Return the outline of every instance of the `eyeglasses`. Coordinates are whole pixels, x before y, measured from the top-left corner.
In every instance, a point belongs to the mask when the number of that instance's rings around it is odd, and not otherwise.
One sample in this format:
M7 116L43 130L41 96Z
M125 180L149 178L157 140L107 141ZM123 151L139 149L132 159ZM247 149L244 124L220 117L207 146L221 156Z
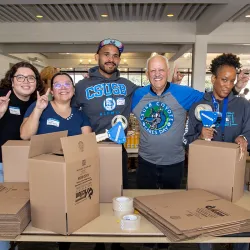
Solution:
M71 83L65 82L67 83L54 83L53 86L54 89L61 89L63 87L67 88L68 90L72 85L73 87L72 83Z
M35 77L31 75L26 76L22 75L18 75L14 76L18 82L24 82L26 78L29 83L34 83L36 81L36 77Z

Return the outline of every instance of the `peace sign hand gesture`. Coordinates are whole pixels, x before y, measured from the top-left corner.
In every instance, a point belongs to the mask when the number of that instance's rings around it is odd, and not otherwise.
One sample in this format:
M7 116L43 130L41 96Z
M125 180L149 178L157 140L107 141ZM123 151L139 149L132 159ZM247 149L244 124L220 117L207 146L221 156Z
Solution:
M7 96L4 96L0 97L0 119L2 118L5 113L7 109L9 104L10 98L9 98L11 93L11 89L6 95Z
M50 88L49 87L47 91L44 95L40 96L39 92L37 90L37 97L36 108L43 111L48 105L48 97L50 92Z

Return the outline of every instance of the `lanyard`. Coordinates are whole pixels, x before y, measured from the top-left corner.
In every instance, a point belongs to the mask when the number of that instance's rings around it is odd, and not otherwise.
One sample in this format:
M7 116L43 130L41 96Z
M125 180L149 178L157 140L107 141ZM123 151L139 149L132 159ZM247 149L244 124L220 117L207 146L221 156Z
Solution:
M222 118L220 124L222 136L222 141L224 141L225 137L224 139L225 133L224 134L225 129L226 117L228 105L228 97L226 97L225 99L224 97L223 103ZM219 104L216 100L214 96L215 95L212 95L212 99L214 108L214 111L219 113Z

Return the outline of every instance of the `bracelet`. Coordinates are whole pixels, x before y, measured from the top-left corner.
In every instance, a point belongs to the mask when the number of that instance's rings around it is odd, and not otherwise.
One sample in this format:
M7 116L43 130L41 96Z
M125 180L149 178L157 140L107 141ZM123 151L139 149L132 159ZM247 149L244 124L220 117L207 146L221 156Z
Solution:
M243 135L238 135L244 138L243 139L247 142L248 142L247 138Z

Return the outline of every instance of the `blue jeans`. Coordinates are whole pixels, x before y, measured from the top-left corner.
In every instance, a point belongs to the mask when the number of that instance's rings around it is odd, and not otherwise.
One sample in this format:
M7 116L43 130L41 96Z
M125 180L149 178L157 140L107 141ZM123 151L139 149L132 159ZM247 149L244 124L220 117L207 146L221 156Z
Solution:
M234 243L233 246L233 250L249 250L249 243ZM212 250L213 248L213 244L211 243L200 243L199 245L199 249L202 250Z
M8 250L10 247L10 242L6 241L0 241L0 250ZM3 181L3 167L1 162L0 164L0 183L4 182Z

